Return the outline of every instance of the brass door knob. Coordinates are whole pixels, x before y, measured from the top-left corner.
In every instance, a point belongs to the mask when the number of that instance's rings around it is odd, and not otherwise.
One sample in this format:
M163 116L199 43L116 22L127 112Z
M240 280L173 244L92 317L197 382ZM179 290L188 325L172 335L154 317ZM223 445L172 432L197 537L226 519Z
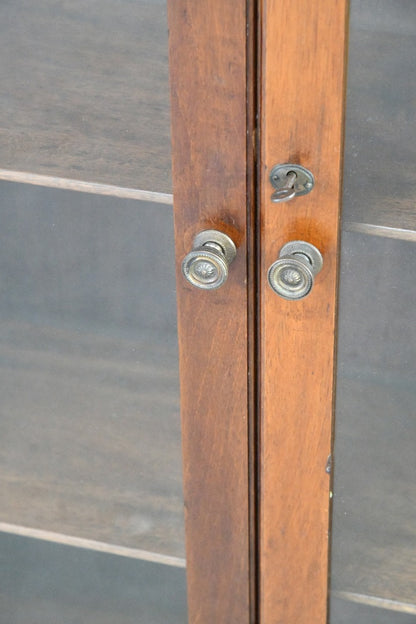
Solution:
M217 289L227 280L229 267L236 255L236 246L229 236L221 232L214 230L205 230L196 235L193 242L193 248L191 252L187 254L182 263L182 271L184 276L190 283L199 288L204 289Z
M323 263L323 259L319 250L311 244L303 241L291 241L284 245L280 250L279 257L271 266L268 272L268 282L272 289L280 296L288 300L296 300L306 297L310 292L313 286L315 276L322 269Z

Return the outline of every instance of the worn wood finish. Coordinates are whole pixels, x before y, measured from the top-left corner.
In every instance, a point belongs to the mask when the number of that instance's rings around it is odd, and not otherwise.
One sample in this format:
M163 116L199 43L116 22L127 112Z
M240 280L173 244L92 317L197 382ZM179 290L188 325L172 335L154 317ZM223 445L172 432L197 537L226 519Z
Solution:
M346 32L346 0L339 0L329 3L324 0L263 0L261 136L261 240L262 248L261 319L261 382L260 565L260 624L323 624L326 620L330 483L327 464L331 449L338 234L344 85L344 52ZM290 302L278 297L267 285L267 271L285 242L298 239L305 240L317 246L324 255L324 268L318 276L312 293L305 300ZM286 162L300 163L315 174L316 186L309 195L278 206L270 201L272 189L268 177L273 165Z
M60 178L65 178L161 192L171 192L171 165L169 121L168 39L165 0L88 0L44 0L40 3L28 0L0 3L0 80L3 88L0 104L0 166L4 169L23 171Z
M218 0L203 4L197 0L171 0L169 7L172 101L174 204L176 235L182 418L188 583L189 620L192 624L243 624L249 622L249 547L247 378L246 186L246 1L240 0L231 3ZM186 283L181 274L180 265L197 231L215 227L229 234L237 244L238 250L226 284L216 291L201 291Z

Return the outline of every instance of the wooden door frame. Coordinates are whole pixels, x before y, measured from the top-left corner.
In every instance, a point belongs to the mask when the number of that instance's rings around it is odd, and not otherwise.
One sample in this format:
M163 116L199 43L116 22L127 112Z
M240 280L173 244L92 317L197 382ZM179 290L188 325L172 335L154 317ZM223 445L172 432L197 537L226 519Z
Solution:
M253 143L254 111L254 2L250 0L211 0L207 3L196 0L168 0L172 120L174 207L177 270L178 324L180 370L189 623L195 624L248 624L255 621L255 529L254 500L255 492L254 371L255 304L253 251L254 245L254 147ZM191 249L194 236L203 229L217 229L229 235L237 245L237 256L230 268L228 280L220 289L211 291L200 290L185 282L181 272L182 259Z
M260 278L261 308L260 355L260 447L259 560L260 576L259 595L261 624L324 624L327 620L332 437L340 212L348 0L262 0L260 127L260 207L261 265ZM267 283L268 268L277 258L281 247L290 240L304 240L318 247L323 255L324 265L310 294L302 300L288 301L276 295ZM316 185L310 194L275 205L271 200L272 187L269 179L271 167L282 162L299 164L313 171Z
M205 624L323 624L327 617L330 498L337 283L345 79L347 0L245 0L201 2L197 0L169 0L174 200L177 269L189 622ZM217 291L199 291L184 281L180 267L196 233L207 228L222 230L234 239L239 250L226 285ZM315 244L324 255L324 266L309 297L293 303L279 298L267 285L267 271L285 242L300 239ZM310 195L279 205L271 203L270 169L277 163L298 162L315 173L316 186Z

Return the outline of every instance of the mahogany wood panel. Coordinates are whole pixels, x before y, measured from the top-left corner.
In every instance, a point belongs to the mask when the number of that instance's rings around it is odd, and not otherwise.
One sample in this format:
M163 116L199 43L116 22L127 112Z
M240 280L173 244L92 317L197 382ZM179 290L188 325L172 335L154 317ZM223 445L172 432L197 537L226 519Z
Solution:
M261 149L261 243L262 249L261 288L261 384L260 549L260 624L322 624L326 621L330 484L327 464L331 449L338 237L346 27L346 0L264 0L262 38ZM320 249L324 258L324 268L317 278L312 293L303 300L291 302L278 297L267 284L267 269L276 259L283 244L296 239L308 241ZM297 162L313 171L316 183L314 190L308 195L283 204L273 204L270 199L272 188L269 182L270 169L277 163Z
M247 161L246 156L246 0L227 2L220 0L202 3L198 0L171 0L168 5L171 65L174 203L176 235L180 364L188 586L189 620L192 624L243 624L249 622L249 537L248 480L247 363L246 178ZM195 234L206 228L218 229L232 236L238 248L236 258L231 266L228 281L217 291L204 291L194 288L182 278L180 267L183 257L190 251Z

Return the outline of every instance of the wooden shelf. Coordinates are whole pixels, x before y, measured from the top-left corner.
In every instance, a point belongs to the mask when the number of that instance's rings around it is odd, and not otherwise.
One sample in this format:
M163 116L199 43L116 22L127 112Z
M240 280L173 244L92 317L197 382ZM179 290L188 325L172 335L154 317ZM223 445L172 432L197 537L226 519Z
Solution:
M414 624L415 620L416 606L409 605L390 601L381 600L374 597L340 592L336 592L332 594L330 604L330 620L331 624L351 624L353 621L362 624Z
M165 2L158 0L121 1L95 0L86 5L79 0L46 0L41 5L24 0L0 7L1 60L0 75L4 88L0 106L0 169L20 172L22 181L64 187L66 179L90 183L90 191L120 194L122 189L138 189L171 194L167 28ZM416 175L411 164L416 158L416 142L413 107L416 96L416 71L413 61L415 35L406 26L406 8L402 6L388 29L378 5L378 11L368 11L368 16L360 9L361 21L351 28L346 126L344 220L349 223L381 226L397 230L416 231L415 191ZM30 174L45 176L49 181L30 178ZM105 190L99 184L113 187ZM380 235L380 230L368 231Z
M50 176L167 193L171 192L171 182L168 61L166 3L161 0L119 0L92 0L87 3L77 0L45 0L41 3L18 0L0 6L0 79L3 87L0 102L0 168Z
M414 345L415 341L414 319L415 297L413 265L416 258L416 248L408 242L368 237L347 232L344 236L341 262L338 339L338 374L336 398L334 474L334 494L332 590L415 605L416 591L416 558L413 546L416 539L416 480L416 435L414 371L416 362Z
M338 420L336 435L333 536L332 586L334 590L349 592L414 604L416 588L416 559L413 545L416 539L415 509L416 485L414 478L415 445L414 392L399 385L366 382L341 376L338 383Z
M184 556L183 508L181 482L181 451L176 336L146 333L142 342L116 339L103 335L48 328L13 321L0 323L0 376L2 403L0 464L2 477L0 492L1 521L13 524L180 557Z
M0 597L2 622L9 624L32 624L37 621L46 624L68 623L96 624L184 624L187 620L185 569L177 568L103 554L6 534L0 532Z

